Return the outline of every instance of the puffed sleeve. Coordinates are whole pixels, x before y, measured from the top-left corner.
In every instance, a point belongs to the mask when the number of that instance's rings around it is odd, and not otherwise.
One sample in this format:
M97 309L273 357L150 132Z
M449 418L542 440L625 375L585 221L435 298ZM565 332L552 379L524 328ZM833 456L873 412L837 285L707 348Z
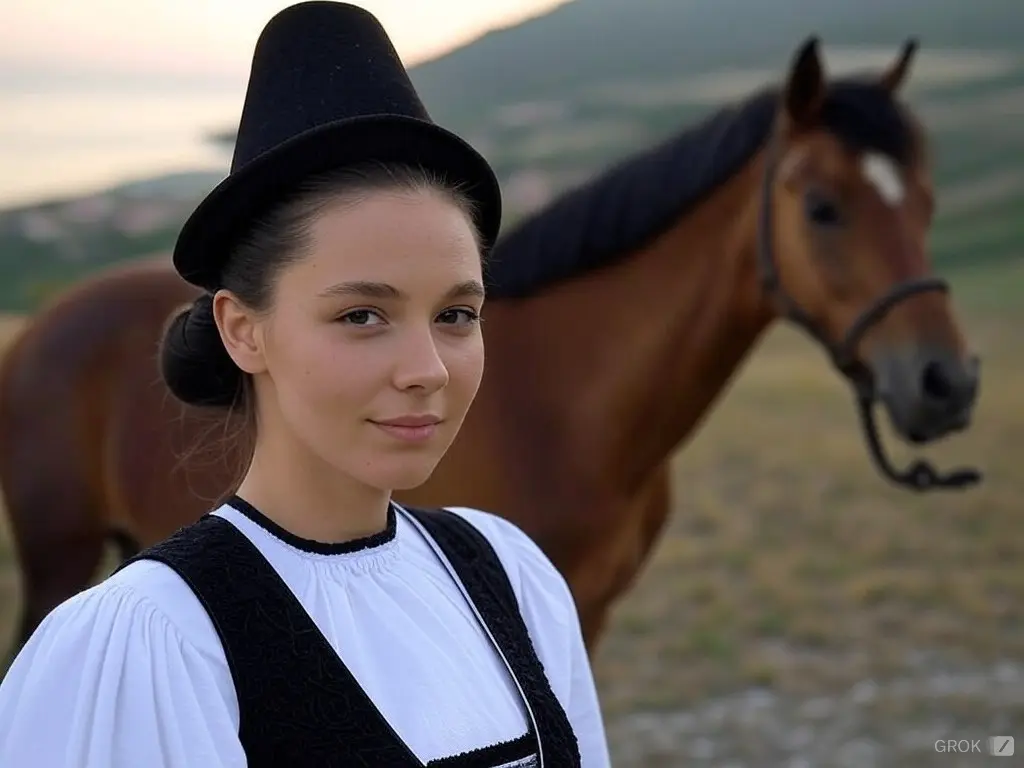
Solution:
M209 658L195 649L176 629L152 600L135 592L130 585L107 581L66 601L48 615L14 661L0 687L0 766L7 768L138 768L243 768L245 761L228 695Z
M523 617L553 690L563 707L577 736L583 768L609 768L610 760L605 730L592 670L584 642L575 602L564 578L531 538L511 522L492 514L471 508L449 507L473 524L486 536L505 567L518 599Z

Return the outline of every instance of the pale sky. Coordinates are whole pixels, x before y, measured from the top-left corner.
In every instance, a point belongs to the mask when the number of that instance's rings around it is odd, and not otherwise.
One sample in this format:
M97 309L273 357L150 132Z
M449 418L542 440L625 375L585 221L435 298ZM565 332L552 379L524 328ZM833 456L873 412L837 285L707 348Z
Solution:
M0 68L8 73L48 71L87 73L133 72L137 74L205 75L229 78L246 77L254 43L264 24L278 11L294 3L283 0L0 0ZM491 28L508 26L562 4L566 0L362 0L356 3L379 17L408 67L471 39Z
M68 194L82 194L130 179L197 169L225 173L228 153L203 138L212 131L236 127L256 39L270 18L296 0L0 0L0 189L0 208ZM383 23L407 68L461 45L491 29L511 26L562 4L567 0L356 0Z

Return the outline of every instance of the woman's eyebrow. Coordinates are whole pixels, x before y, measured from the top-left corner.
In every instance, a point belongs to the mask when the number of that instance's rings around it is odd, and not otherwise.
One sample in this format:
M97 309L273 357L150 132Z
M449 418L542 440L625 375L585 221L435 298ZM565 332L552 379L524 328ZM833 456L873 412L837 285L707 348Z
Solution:
M458 298L472 298L485 299L485 290L483 285L477 280L468 280L457 284L450 289L446 295L446 300Z
M321 291L319 295L326 298L337 297L360 297L382 299L403 300L408 298L406 293L387 282L361 281L349 281L333 285ZM485 290L482 284L476 280L467 280L454 285L445 295L446 300L457 298L485 298Z
M395 287L387 283L370 281L349 281L330 286L319 293L320 297L353 297L351 296L384 299L400 299L405 298L405 294Z

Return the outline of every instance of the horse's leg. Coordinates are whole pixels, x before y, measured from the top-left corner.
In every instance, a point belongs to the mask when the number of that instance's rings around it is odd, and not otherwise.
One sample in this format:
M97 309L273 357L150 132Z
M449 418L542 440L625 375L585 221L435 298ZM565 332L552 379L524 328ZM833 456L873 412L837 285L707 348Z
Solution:
M598 643L603 634L611 604L596 605L592 610L580 614L580 620L584 643L588 656L593 658Z
M643 495L631 509L620 534L609 540L606 549L589 560L586 574L577 574L580 583L592 585L589 598L578 600L581 627L588 654L592 658L603 635L611 607L632 584L642 569L662 531L671 511L671 489L669 465L665 464L653 477Z
M107 532L101 516L91 505L88 490L72 482L69 477L44 476L40 473L33 478L27 474L8 478L4 491L15 547L22 575L23 604L14 653L21 648L49 612L66 599L89 586L103 556ZM21 469L28 470L27 463Z

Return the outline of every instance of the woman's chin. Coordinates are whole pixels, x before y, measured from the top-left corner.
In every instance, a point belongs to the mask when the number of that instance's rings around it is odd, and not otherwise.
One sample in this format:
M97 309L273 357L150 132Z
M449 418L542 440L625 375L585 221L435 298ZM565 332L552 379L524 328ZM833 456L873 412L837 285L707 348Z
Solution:
M384 490L399 491L412 490L422 485L429 479L439 462L441 457L414 457L408 456L382 463L366 474L364 480L368 485Z

